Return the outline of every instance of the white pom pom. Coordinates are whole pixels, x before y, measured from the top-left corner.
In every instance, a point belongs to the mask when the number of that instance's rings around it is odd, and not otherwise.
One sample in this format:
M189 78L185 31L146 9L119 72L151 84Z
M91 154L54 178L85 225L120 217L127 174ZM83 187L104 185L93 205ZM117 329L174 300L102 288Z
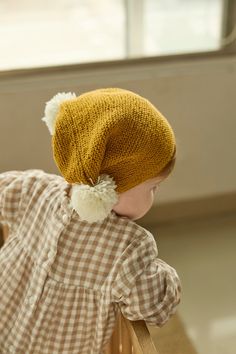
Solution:
M65 101L68 100L76 98L76 97L75 93L70 93L72 92L67 93L63 92L64 93L59 93L57 94L50 100L46 103L45 112L44 111L45 116L42 119L42 121L44 121L48 127L49 131L50 131L51 135L53 135L55 127L55 123L56 117L60 107L60 104Z
M115 190L116 186L115 181L114 183L113 178L108 175L101 175L96 185L92 186L81 184L76 184L72 186L71 203L71 207L77 211L82 220L85 220L89 222L103 221L107 217L118 200L118 196Z

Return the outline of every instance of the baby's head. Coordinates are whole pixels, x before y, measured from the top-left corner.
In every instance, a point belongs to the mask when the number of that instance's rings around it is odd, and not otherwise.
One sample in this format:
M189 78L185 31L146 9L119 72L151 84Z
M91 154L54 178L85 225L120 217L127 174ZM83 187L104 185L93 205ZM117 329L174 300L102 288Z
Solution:
M159 189L160 184L167 178L173 169L175 164L175 149L173 157L170 161L158 176L151 178L124 192L119 195L118 203L112 208L118 215L127 217L128 218L134 220L140 219L142 217L149 211L153 204L155 192Z
M91 91L76 97L75 94L67 93L57 94L46 105L44 119L52 136L52 143L54 159L58 168L67 182L72 184L71 205L78 213L82 219L92 222L101 221L109 214L112 209L118 214L137 219L144 215L151 208L156 182L156 189L168 174L168 167L173 164L176 146L174 134L170 125L164 116L146 99L130 91L116 88L110 88Z

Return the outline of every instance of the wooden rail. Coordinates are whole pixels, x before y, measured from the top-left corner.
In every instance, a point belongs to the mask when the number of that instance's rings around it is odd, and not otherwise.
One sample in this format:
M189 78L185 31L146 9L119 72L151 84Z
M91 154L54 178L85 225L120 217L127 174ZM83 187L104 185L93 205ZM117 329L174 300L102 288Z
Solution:
M6 224L1 224L0 222L0 247L2 247L4 243L8 236L8 225Z
M103 351L103 354L159 354L155 347L148 329L146 325L145 321L130 321L123 316L122 313L119 313L118 319L112 336L110 341L107 345Z

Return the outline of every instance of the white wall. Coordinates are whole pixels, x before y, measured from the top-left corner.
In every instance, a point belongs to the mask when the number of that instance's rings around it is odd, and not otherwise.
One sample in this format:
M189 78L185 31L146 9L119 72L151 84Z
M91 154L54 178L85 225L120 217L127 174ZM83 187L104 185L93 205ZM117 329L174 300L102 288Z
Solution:
M46 73L24 76L0 76L0 172L15 169L40 168L53 173L59 173L52 158L50 136L45 125L41 120L44 110L45 102L58 92L67 91L73 91L78 94L88 90L103 87L119 87L133 90L151 100L167 118L175 130L177 142L177 162L175 170L163 185L157 197L159 203L186 200L228 193L236 191L236 168L235 164L236 138L236 121L235 117L236 107L236 57L223 57L172 63L146 62L107 65L107 67L93 65L70 71Z

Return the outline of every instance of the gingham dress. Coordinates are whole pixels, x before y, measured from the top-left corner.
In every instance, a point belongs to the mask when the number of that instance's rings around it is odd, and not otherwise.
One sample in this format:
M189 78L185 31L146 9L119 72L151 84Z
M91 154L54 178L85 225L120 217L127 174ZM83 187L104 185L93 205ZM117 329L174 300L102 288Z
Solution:
M120 217L113 212L102 222L90 223L81 220L78 214L70 208L68 193L71 186L60 176L34 169L23 171L11 171L0 174L0 221L10 225L10 235L0 252L0 353L33 354L100 354L111 336L119 310L130 320L143 320L152 325L163 325L174 311L179 302L180 282L175 270L157 257L157 248L153 235L148 231L127 218Z

